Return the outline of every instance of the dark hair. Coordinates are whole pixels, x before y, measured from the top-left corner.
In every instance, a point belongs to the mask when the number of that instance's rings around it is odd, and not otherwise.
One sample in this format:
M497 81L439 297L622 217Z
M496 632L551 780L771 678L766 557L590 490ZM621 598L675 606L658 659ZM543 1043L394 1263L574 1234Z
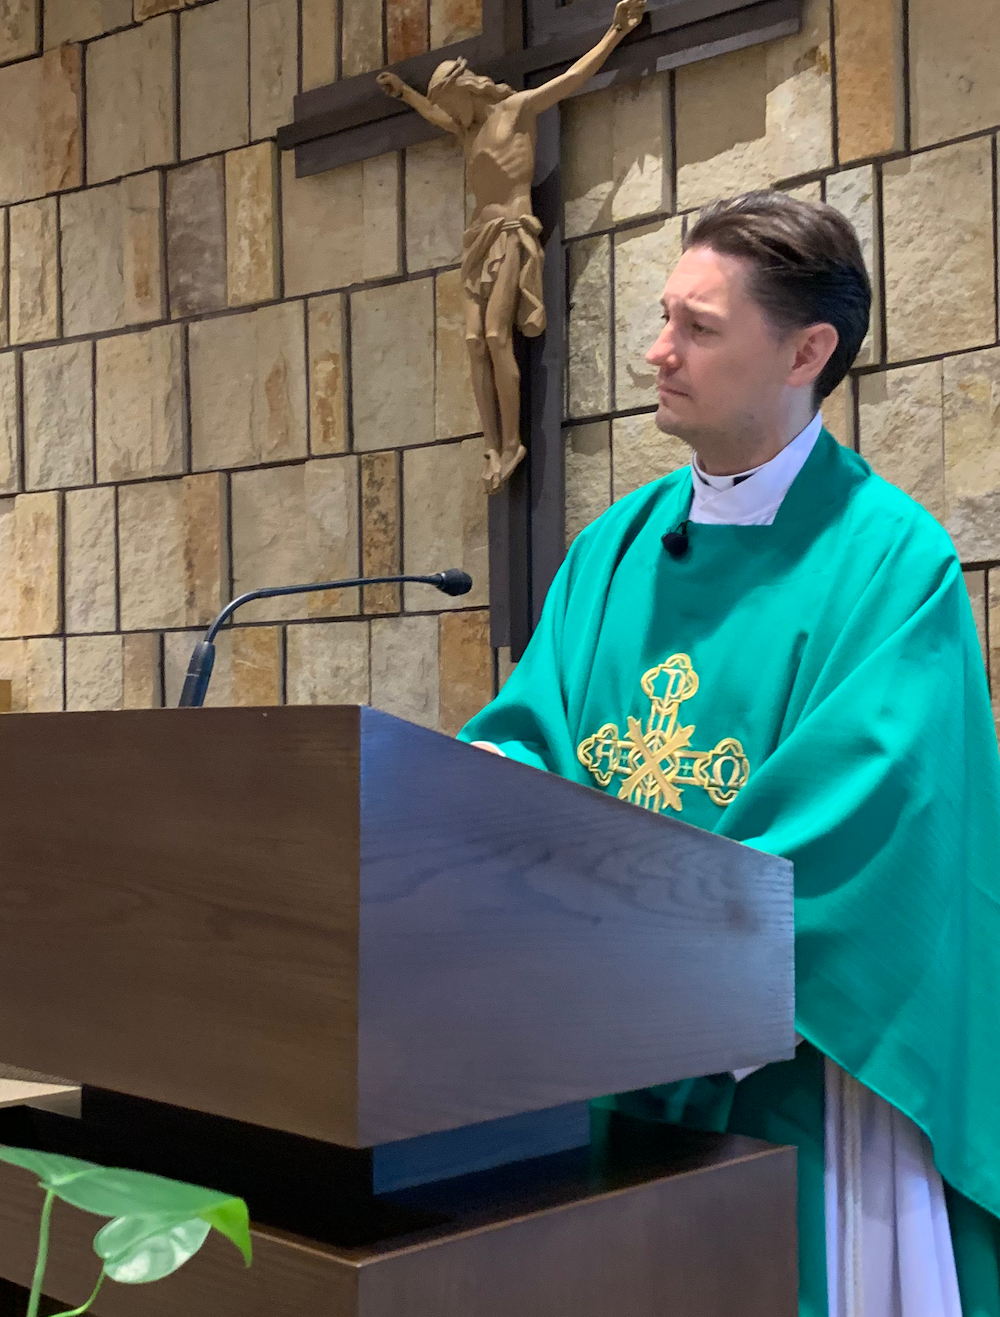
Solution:
M868 329L871 305L871 286L856 233L846 217L829 205L803 202L779 191L757 191L714 203L702 212L685 237L684 248L705 246L723 255L745 259L751 266L749 292L778 332L788 332L818 323L831 323L838 332L838 345L814 384L817 401L826 397L842 381L856 357Z

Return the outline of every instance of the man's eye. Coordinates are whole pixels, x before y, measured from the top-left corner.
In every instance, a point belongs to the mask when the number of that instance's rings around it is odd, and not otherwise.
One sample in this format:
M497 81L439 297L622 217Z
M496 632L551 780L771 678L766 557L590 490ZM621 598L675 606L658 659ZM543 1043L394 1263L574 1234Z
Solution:
M692 326L693 332L700 334L708 334L712 332L708 326L702 324L694 323Z

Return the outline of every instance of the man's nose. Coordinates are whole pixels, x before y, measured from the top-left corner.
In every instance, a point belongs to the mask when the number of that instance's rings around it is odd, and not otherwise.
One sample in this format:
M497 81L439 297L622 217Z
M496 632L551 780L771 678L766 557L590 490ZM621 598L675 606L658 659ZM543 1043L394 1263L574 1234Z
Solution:
M656 367L667 366L673 366L677 364L677 355L670 325L666 324L645 357L649 364Z

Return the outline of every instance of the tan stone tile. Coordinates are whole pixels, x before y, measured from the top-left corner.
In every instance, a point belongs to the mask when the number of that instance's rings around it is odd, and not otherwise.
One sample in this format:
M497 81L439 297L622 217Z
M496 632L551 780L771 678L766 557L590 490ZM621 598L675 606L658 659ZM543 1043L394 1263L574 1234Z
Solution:
M19 600L17 574L16 509L16 498L0 498L0 637L15 637L19 635L18 618L18 604ZM0 676L9 677L0 666Z
M68 633L110 632L116 630L116 582L115 491L108 486L67 492L65 499L64 547L65 565L65 625Z
M221 309L227 304L227 274L224 157L216 156L167 172L166 179L167 267L171 316L186 317Z
M996 8L991 0L964 0L952 5L943 5L937 0L909 0L910 84L913 146L928 145L1000 123L1000 85L997 78L1000 44Z
M856 168L828 176L826 183L826 200L851 222L859 239L868 272L872 282L872 303L871 324L856 360L858 365L880 360L881 356L881 315L879 267L881 242L877 211L875 170L871 165Z
M666 279L681 254L681 220L677 218L615 234L615 317L616 405L620 408L655 403L656 370L645 362L645 355L655 341L661 328L659 299Z
M984 662L988 666L989 656L989 645L987 627L986 592L986 583L987 573L983 570L965 570L962 575L968 592Z
M292 704L370 704L369 652L370 648L369 626L367 622L339 621L306 625L292 625L287 628L287 703Z
M246 0L216 0L210 4L193 9L180 16L179 48L180 110L180 157L186 159L244 146L249 141L248 84L248 14Z
M610 88L570 99L562 109L561 169L565 234L569 237L612 226L612 215L615 88Z
M429 278L360 291L351 296L353 433L355 448L361 451L426 443L434 438L434 332L433 281Z
M132 0L44 0L44 45L46 49L57 47L65 43L85 41L132 23Z
M182 9L190 5L198 3L198 0L134 0L134 16L136 21L143 21L159 15Z
M242 466L306 455L306 405L304 319L302 303L290 302L266 307L254 312L195 323L190 328L191 447L193 469Z
M337 78L337 34L340 0L302 0L302 86L305 91L330 84Z
M298 90L298 0L250 0L250 86L251 140L274 135L279 127L293 120L293 99Z
M29 60L0 69L0 121L6 128L0 139L0 203L16 202L82 185L81 56L79 46L65 46L49 52L37 59Z
M671 155L669 74L659 74L614 89L612 101L612 173L611 216L614 223L670 209L672 204L671 189Z
M226 154L226 193L228 302L231 307L274 299L279 295L277 208L278 160L274 142L267 141Z
M283 640L281 627L235 627L230 634L230 704L234 706L255 707L278 705L282 703Z
M348 286L363 279L363 163L348 165L310 177L295 178L294 152L284 152L282 162L282 200L284 279L286 296Z
M611 240L607 235L575 241L568 249L569 302L567 352L568 415L573 418L609 411L611 407Z
M183 332L180 326L160 326L147 331L98 340L96 352L96 439L97 479L103 482L158 475L180 474L183 467L184 393L184 361Z
M819 180L812 180L795 187L790 187L783 189L788 195L796 199L812 204L817 204L823 202L823 186Z
M125 630L204 625L211 621L228 597L228 564L226 559L224 477L212 473L175 480L123 485L119 491L120 626Z
M203 632L193 631L174 631L163 635L163 674L164 708L178 708L186 673L194 646L203 638ZM216 639L216 657L209 688L205 700L206 707L218 707L226 701L216 701L217 690L223 686L228 694L228 660L229 656L228 639L229 633L227 628Z
M9 346L9 271L7 259L0 258L0 349ZM0 242L4 253L8 253L8 236L9 232L8 213L7 208L0 208Z
M609 507L611 500L611 457L610 426L608 422L597 422L572 428L564 431L566 486L565 526L567 547L585 527Z
M837 88L839 157L843 162L884 154L904 148L905 106L902 0L834 0Z
M121 635L96 635L88 636L68 637L66 643L66 702L68 711L120 710L123 706L123 644Z
M61 539L62 535L61 494L54 491L20 495L14 501L14 551L16 594L13 634L22 636L55 634L61 630L62 619L61 600Z
M445 734L454 735L491 700L493 683L493 656L490 644L489 611L482 611L442 614L439 620L439 728Z
M677 205L684 209L700 206L713 199L827 168L832 164L832 90L830 68L829 12L826 0L807 0L800 33L685 66L676 70L677 165Z
M433 50L477 35L482 29L482 0L430 0L430 45Z
M18 362L17 355L12 353L0 353L0 494L14 493L18 490L20 482L19 430L20 414L17 372Z
M406 188L405 236L407 267L411 272L457 263L461 259L463 234L465 226L465 186L464 159L460 145L450 136L426 142L407 150L405 154Z
M40 46L41 0L6 0L0 12L0 64L28 57L36 53Z
M366 577L396 575L401 573L401 514L399 456L396 451L361 455L360 466L362 523L361 528L362 559L360 572ZM365 613L394 613L401 610L399 585L384 584L364 588L362 608Z
M456 443L409 450L403 454L403 528L404 570L409 574L428 574L456 566L468 572L475 582L471 593L456 598L445 596L424 585L406 585L404 595L406 611L443 610L484 605L489 601L488 516L487 499L482 483L483 447L481 439L473 438Z
M822 403L822 416L825 428L843 445L851 450L855 448L855 404L854 399L855 381L849 375Z
M428 49L429 36L428 25L428 8L425 0L386 0L386 57L388 63L394 63L418 54Z
M11 343L51 340L59 337L58 271L58 227L56 198L51 197L11 207L9 213L10 266L9 287L9 329Z
M943 366L944 448L946 509L946 527L963 562L1000 558L1000 348L945 359Z
M17 639L0 641L0 681L9 681L13 684L11 712L57 712L63 710L63 641L57 638L37 638L27 640Z
M87 48L87 137L88 181L96 184L123 174L133 173L176 160L174 35L173 19L167 14L136 27L99 39Z
M61 204L61 230L63 331L66 336L97 332L161 318L165 310L165 280L162 265L162 217L158 174L149 173L127 178L120 183L81 191L64 198Z
M362 167L362 201L363 223L362 246L362 279L369 280L393 276L402 272L400 244L400 158L397 152L364 160Z
M690 463L691 450L682 440L658 431L652 414L615 418L612 425L612 497L616 501L642 486Z
M339 293L310 299L307 305L309 356L310 451L317 455L343 452L347 450L346 329L346 297Z
M991 144L981 139L944 147L883 166L883 197L888 357L894 361L947 352L993 341L995 290L992 275L984 278L984 272L993 270L993 209Z
M93 349L91 343L68 343L24 353L23 378L26 484L28 489L47 488L90 484L94 478L93 451L94 402L93 395Z
M159 708L163 703L163 680L160 636L153 633L126 634L122 637L123 655L123 708L128 709L140 709Z
M371 702L375 707L408 721L434 729L438 728L440 701L438 617L430 616L377 618L371 622Z
M946 515L941 362L934 362L860 377L859 384L860 452L880 475L912 496L941 521Z
M382 17L381 6L372 4L369 0L341 0L342 20L342 76L349 77L382 67L385 62L382 41Z
M238 594L264 586L349 579L359 575L358 494L356 458L349 456L317 459L302 464L236 473L232 479L232 521L234 593ZM348 615L359 613L357 589L262 601L248 606L240 614L246 621Z
M482 427L472 387L469 356L465 335L465 302L460 270L440 272L435 281L436 353L435 393L435 437L450 438L479 432Z

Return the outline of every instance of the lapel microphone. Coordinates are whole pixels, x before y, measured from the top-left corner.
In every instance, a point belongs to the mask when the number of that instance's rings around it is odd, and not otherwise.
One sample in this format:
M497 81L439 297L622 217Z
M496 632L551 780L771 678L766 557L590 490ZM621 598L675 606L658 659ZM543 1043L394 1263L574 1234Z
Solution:
M663 546L672 559L678 560L684 557L689 549L688 527L689 523L686 518L677 528L665 534L662 538Z

